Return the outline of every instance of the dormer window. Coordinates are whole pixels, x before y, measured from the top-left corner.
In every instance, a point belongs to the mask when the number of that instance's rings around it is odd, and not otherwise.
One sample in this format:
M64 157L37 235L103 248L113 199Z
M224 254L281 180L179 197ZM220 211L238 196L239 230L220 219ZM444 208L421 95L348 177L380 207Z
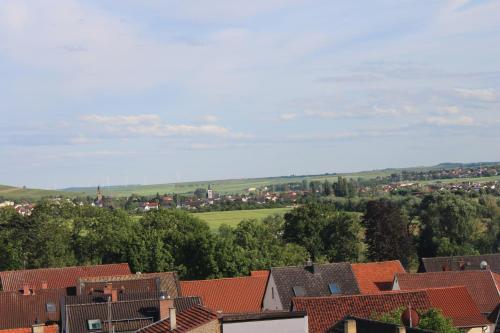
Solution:
M332 295L341 294L341 290L338 284L336 283L331 283L330 282L329 287L330 292Z
M306 293L303 287L299 286L294 286L293 289L294 294L297 298L298 297L306 296Z

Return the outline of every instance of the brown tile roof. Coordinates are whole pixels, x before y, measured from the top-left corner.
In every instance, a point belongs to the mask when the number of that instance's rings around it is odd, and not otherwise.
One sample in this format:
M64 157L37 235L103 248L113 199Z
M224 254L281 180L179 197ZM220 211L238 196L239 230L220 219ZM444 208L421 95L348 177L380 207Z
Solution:
M340 296L336 297L298 298L293 299L295 309L307 312L309 320L309 332L325 332L345 317L352 316L369 319L376 315L392 311L401 307L406 307L410 304L416 311L423 312L431 308L440 308L444 315L451 318L456 327L478 327L488 325L488 321L480 314L464 287L455 288L440 288L436 291L422 290L399 292L389 292L365 295ZM460 295L456 300L455 295ZM442 299L436 300L437 296Z
M351 266L357 281L360 290L362 294L370 294L385 291L392 290L395 273L405 273L405 271L399 260L393 260L395 261L390 261L366 263L352 264Z
M473 256L458 256L442 257L422 258L420 263L419 272L437 272L445 270L457 271L464 270L477 270L481 269L480 264L482 261L486 261L489 267L489 269L500 274L500 252L495 254L485 254Z
M101 276L131 274L130 269L127 263L121 264L98 265L92 266L79 266L59 268L50 268L26 270L6 271L0 272L0 280L4 291L17 291L23 288L23 285L27 284L34 289L41 289L43 283L47 283L47 288L59 288L76 287L78 278L89 276Z
M160 272L158 273L140 273L124 275L112 276L83 277L79 279L78 288L78 293L88 293L91 288L97 289L98 288L102 289L106 283L112 283L113 288L119 289L123 286L125 290L142 291L161 291L174 298L181 296L180 290L180 286L177 274L174 272Z
M291 306L291 299L295 296L293 288L297 286L303 288L306 296L314 297L331 295L329 287L329 283L336 283L340 290L340 294L347 295L360 294L356 279L349 263L331 263L329 264L314 264L310 266L300 266L271 268L271 274L275 282L283 309L289 309Z
M216 313L206 308L200 306L196 306L176 315L177 328L172 331L170 327L170 323L168 319L160 321L148 326L141 329L136 332L139 333L164 333L168 332L177 333L184 333L189 332L201 326L209 323L214 321L218 321L218 317Z
M354 320L356 323L356 333L378 333L399 332L398 328L401 326L368 319L361 318L350 316L341 321L336 324L328 333L347 333L344 325L346 320ZM405 327L406 333L434 333L431 331L424 330L417 328Z
M221 311L224 313L235 313L256 312L261 311L262 302L264 295L267 282L268 276L263 274L258 274L254 276L231 278L227 278L208 280L186 281L180 281L183 296L201 296L204 306L215 311Z
M399 289L404 290L410 290L432 288L460 286L465 286L481 312L481 313L486 314L493 312L496 307L500 302L500 294L497 288L492 272L488 271L446 271L442 272L396 274L396 279L395 284L399 285Z
M123 301L108 303L95 303L66 305L67 323L64 327L68 332L75 333L84 333L91 332L88 326L88 320L99 319L102 324L102 331L109 331L108 310L111 305L111 321L116 331L134 331L151 324L158 320L159 312L159 300L155 299L141 299L143 300Z
M38 320L39 323L47 323L58 322L61 320L60 301L66 294L66 289L43 289L34 291L34 294L24 295L17 291L12 291L0 292L0 329L15 328L21 328L30 327ZM52 303L55 307L55 311L47 311L47 303Z

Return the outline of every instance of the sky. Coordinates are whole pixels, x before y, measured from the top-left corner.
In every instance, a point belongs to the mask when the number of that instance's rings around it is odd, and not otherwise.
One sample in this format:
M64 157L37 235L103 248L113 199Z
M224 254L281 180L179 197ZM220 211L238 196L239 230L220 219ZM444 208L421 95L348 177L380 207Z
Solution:
M134 0L1 0L0 5L0 184L52 189L69 187L126 184L153 184L182 181L359 171L391 167L431 165L443 162L500 161L500 1L446 0L343 1L321 0Z

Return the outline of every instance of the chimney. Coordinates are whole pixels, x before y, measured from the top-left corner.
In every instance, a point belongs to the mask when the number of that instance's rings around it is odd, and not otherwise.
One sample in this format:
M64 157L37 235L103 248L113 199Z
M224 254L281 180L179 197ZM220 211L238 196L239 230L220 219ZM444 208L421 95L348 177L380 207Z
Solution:
M348 319L344 321L344 333L356 333L357 331L356 325L356 321L351 319Z
M41 284L41 289L48 289L48 283L46 281L42 281Z
M169 318L170 314L170 308L174 308L174 301L168 296L166 297L162 295L159 300L159 308L160 316L159 320L163 320Z
M103 293L106 295L111 295L112 293L112 283L106 283L104 287Z
M42 324L36 323L32 325L32 333L44 333L45 328L45 324Z
M30 286L28 284L24 284L23 287L23 295L31 295Z
M170 307L172 308L169 308L169 322L170 330L174 330L177 328L176 317L176 310L174 307Z
M117 302L118 300L118 293L116 289L112 289L111 292L111 301L113 302Z

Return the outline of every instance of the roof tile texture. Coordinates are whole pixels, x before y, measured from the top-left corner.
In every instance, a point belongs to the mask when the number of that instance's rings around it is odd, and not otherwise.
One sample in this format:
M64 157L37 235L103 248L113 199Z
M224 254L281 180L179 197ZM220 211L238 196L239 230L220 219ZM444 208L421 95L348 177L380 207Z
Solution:
M295 309L308 312L310 333L325 332L346 316L354 316L369 319L378 314L389 312L401 307L407 307L409 303L415 309L421 313L431 308L440 308L444 315L452 319L455 326L460 327L479 327L487 325L488 321L482 316L472 300L465 287L453 287L451 288L442 288L401 292L390 292L367 295L360 295L333 297L305 298L295 298L293 302Z
M390 261L367 263L352 264L351 266L359 286L359 288L362 294L369 294L392 290L395 273L405 273L405 271L399 260L394 261Z
M356 279L349 263L332 263L330 264L314 264L310 266L280 267L271 269L271 273L276 284L279 296L284 309L289 309L291 306L291 300L294 296L293 287L298 286L303 288L307 296L317 297L318 296L326 296L331 295L329 288L329 283L337 283L343 295L360 294Z
M445 287L461 286L465 286L479 309L483 313L492 313L496 307L500 302L500 295L495 282L492 272L488 271L445 271L441 272L396 274L400 290L410 290Z
M204 306L215 311L221 311L224 313L236 313L257 312L261 311L261 307L269 274L257 274L257 276L215 279L211 280L181 281L180 283L183 296L200 296Z
M444 269L453 271L468 270L477 270L481 269L480 264L482 261L486 261L492 271L500 273L500 252L495 254L487 254L472 256L460 256L444 257L422 258L421 265L418 271L433 272L443 271Z
M9 271L0 272L0 278L3 291L17 291L23 288L23 285L27 284L34 289L42 289L42 283L47 283L47 288L59 288L76 287L78 278L96 276L122 275L131 273L130 269L127 263L121 264L98 265L92 266L81 266L58 268L52 268L25 270Z
M139 333L163 333L167 332L180 333L184 333L192 331L194 329L207 324L214 321L218 321L218 317L216 313L208 309L198 306L196 306L176 315L177 328L171 331L169 319L165 320L159 321L155 323L137 331Z

